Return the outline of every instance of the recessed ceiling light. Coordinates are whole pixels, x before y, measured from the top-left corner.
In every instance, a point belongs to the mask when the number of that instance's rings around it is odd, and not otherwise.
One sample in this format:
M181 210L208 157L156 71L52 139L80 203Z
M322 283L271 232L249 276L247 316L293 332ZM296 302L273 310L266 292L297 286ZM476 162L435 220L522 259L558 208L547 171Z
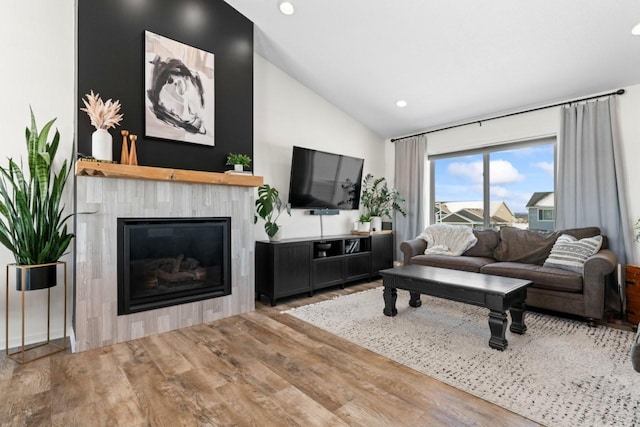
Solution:
M396 106L402 108L406 107L408 105L406 101L404 100L400 100L396 101Z
M640 24L639 22L631 31L633 35L640 35Z
M282 13L286 15L292 15L294 12L294 7L292 3L288 1L284 1L279 4L279 8Z

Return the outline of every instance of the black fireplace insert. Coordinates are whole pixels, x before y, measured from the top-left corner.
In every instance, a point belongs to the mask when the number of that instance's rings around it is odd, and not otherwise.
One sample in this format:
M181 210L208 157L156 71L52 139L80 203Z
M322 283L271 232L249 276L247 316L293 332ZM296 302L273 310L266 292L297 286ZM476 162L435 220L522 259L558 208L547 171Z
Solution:
M210 218L118 218L118 314L122 315L174 305L223 296L231 294L231 219L227 217Z

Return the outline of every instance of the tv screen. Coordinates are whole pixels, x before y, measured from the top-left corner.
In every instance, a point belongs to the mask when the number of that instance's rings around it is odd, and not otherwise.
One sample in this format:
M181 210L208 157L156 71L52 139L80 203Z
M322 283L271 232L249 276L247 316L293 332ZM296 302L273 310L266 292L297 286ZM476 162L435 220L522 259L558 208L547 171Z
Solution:
M325 152L294 146L293 151L290 180L289 199L292 208L313 209L333 209L350 210L359 208L361 184L364 160L359 158Z

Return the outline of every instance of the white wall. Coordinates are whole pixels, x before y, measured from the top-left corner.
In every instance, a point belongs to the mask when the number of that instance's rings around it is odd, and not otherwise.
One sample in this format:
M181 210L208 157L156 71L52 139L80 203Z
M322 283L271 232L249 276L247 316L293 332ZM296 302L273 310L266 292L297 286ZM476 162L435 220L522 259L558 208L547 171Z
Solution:
M288 201L289 177L293 145L351 156L364 158L364 175L371 172L376 177L385 175L385 145L383 139L269 62L256 53L254 59L254 174L264 176L264 182L278 189L284 202ZM284 213L277 222L283 226L284 238L297 237L312 237L320 235L320 220L318 216L310 216L306 210L293 210L290 218ZM348 233L353 223L359 215L357 211L342 211L336 216L324 216L323 223L325 235ZM265 240L264 222L260 219L255 229L256 240Z
M559 129L560 115L558 107L484 122L477 124L473 124L427 135L427 154L431 155L501 144L529 140L556 135Z
M548 136L557 135L560 127L560 107L557 107L485 122L480 125L474 124L427 135L427 154L431 155L457 151L499 144L533 139ZM629 222L633 225L640 216L640 195L635 186L640 180L640 169L637 165L640 159L640 85L627 87L624 95L616 97L617 101L620 132L625 168L627 199L629 203ZM636 255L630 259L636 264L640 263L638 256L640 247L636 243Z
M0 28L0 39L2 43L2 66L0 70L0 80L2 84L2 102L0 106L0 144L1 150L0 165L7 167L7 157L18 159L22 156L26 159L25 128L29 123L29 105L33 108L39 129L49 120L58 117L55 124L61 135L59 153L69 157L73 145L75 108L74 103L75 78L74 55L75 11L74 0L39 1L35 0L1 0L0 13L4 21ZM46 291L35 291L27 294L26 321L26 334L28 342L36 342L46 338ZM10 304L10 346L20 345L20 293L15 290L14 282L10 280L9 296ZM3 245L0 249L0 266L2 270L2 291L0 295L0 331L1 348L5 347L5 281L4 265L15 262L11 253ZM55 336L62 336L63 290L60 285L52 289L52 331ZM67 325L70 330L72 307L71 256L62 259L68 262L68 308ZM72 175L66 193L66 205L71 209L73 177Z

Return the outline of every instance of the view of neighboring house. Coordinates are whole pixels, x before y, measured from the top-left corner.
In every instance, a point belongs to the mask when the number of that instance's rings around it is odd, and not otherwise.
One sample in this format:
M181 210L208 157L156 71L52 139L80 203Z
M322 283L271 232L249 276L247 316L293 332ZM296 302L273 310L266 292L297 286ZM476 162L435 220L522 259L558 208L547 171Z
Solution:
M535 192L527 203L529 226L529 230L548 231L553 231L554 229L555 216L554 205L554 192Z
M436 202L436 222L454 225L463 225L470 226L474 228L484 228L484 208L483 201L459 201L455 202ZM518 220L504 201L498 201L494 202L490 202L490 227L498 229L503 226L517 226Z

